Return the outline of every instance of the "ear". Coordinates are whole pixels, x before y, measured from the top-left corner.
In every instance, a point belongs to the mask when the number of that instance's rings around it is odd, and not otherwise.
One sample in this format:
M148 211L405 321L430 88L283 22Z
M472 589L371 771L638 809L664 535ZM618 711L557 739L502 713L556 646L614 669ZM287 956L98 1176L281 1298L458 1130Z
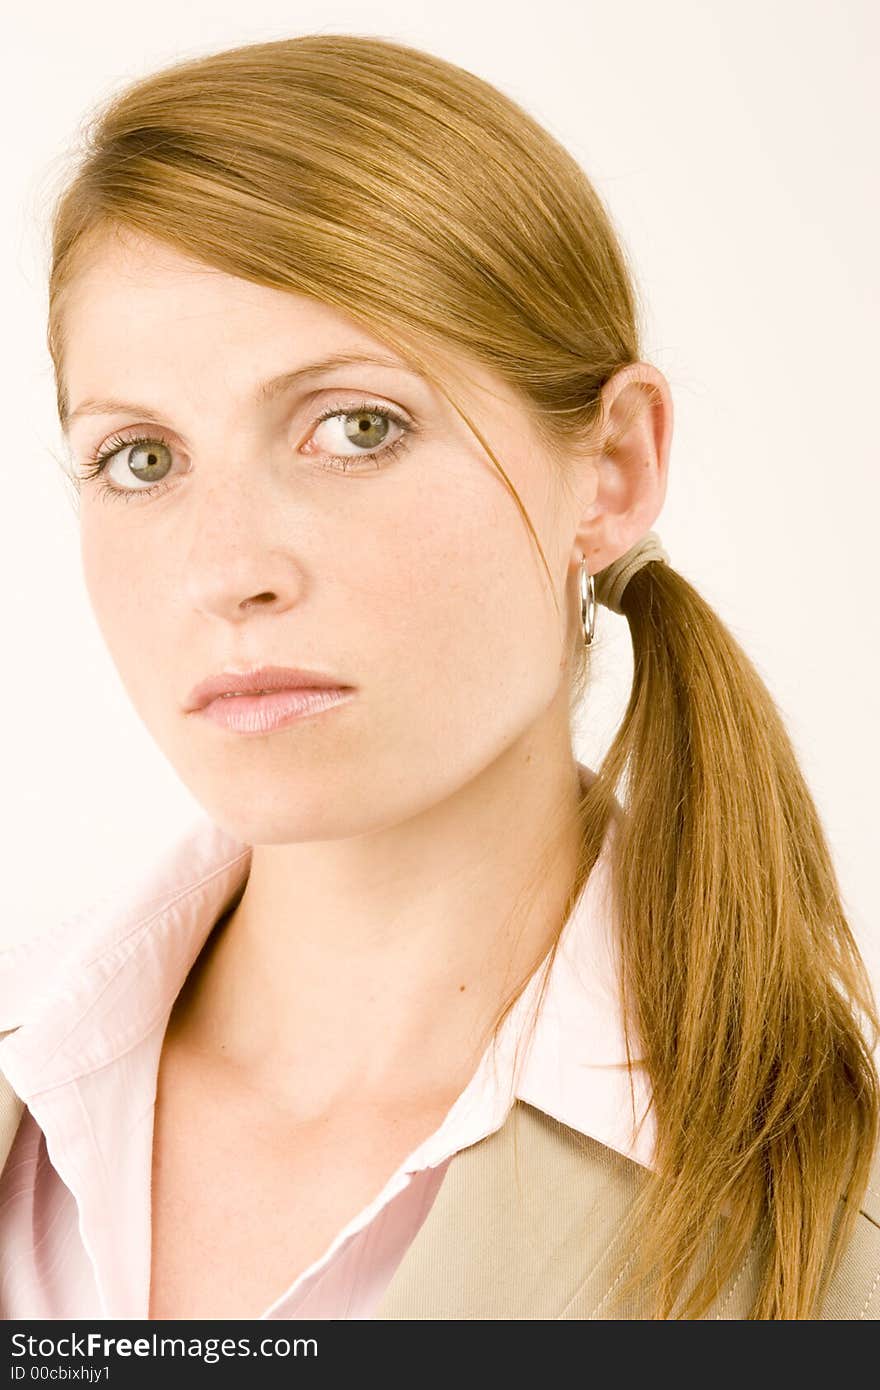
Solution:
M673 421L673 404L668 382L660 371L648 363L638 362L619 369L602 389L603 411L599 453L594 453L584 472L582 493L590 498L580 512L571 563L578 566L583 553L590 575L603 570L636 544L652 527L661 510L665 499Z

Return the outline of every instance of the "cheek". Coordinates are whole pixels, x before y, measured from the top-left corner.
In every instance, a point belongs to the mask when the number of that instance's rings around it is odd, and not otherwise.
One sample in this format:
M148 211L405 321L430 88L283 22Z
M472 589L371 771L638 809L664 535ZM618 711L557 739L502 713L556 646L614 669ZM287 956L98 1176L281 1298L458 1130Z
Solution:
M96 620L112 655L124 655L127 645L136 650L149 628L153 614L159 619L155 568L143 546L129 534L101 524L100 519L84 507L80 525L80 549L83 578Z
M353 585L350 612L361 612L375 635L388 667L411 695L440 719L483 707L497 721L499 699L508 699L516 710L545 699L559 674L562 618L558 618L541 559L512 498L499 501L494 495L460 502L443 513L421 507L420 522L386 532L364 559L364 585ZM541 536L540 519L530 512Z

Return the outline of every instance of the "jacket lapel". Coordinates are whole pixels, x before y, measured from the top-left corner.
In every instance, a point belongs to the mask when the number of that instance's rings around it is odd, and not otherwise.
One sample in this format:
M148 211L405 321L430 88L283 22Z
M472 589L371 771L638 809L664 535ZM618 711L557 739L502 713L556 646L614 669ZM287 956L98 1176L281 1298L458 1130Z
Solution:
M518 1099L500 1130L453 1156L431 1209L395 1273L375 1313L376 1319L509 1320L544 1320L644 1318L650 1315L638 1297L627 1303L611 1301L623 1263L619 1228L647 1172L641 1165ZM758 1266L752 1252L705 1316L729 1319L744 1318L755 1294ZM694 1269L688 1289L706 1263Z
M615 1261L619 1223L634 1197L643 1169L636 1163L518 1099L499 1130L453 1156L432 1207L391 1280L375 1315L377 1319L551 1319L592 1316L592 1312L567 1312L578 1302L599 1305L604 1292L603 1278Z

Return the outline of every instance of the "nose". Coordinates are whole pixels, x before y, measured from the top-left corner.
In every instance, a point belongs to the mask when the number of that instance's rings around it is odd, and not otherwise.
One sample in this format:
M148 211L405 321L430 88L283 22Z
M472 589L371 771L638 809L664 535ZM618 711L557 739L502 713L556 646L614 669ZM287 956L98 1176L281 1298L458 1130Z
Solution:
M308 567L303 561L300 541L315 532L314 518L305 514L299 500L277 490L272 469L260 458L241 453L232 466L206 470L198 488L179 510L181 550L178 554L177 581L187 607L234 623L252 615L259 609L279 615L300 601L306 586Z

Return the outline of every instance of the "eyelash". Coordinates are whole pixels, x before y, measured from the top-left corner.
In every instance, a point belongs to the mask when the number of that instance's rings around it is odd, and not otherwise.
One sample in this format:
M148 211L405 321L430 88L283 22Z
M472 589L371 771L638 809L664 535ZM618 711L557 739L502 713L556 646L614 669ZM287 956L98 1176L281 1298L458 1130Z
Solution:
M336 404L328 407L314 420L314 429L327 419L357 415L361 412L377 415L398 425L404 432L397 440L370 453L365 452L360 455L331 456L321 466L332 471L348 472L362 460L380 460L385 461L386 457L399 457L409 445L417 427L391 408L364 400L353 407ZM89 455L90 467L80 475L81 482L89 482L99 477L111 462L124 448L159 443L171 448L170 442L160 430L151 435L126 436L118 433L110 437L103 446ZM149 497L166 489L171 484L168 478L148 487L142 488L121 488L103 480L97 489L100 496L114 500L121 498L128 501L138 497Z

